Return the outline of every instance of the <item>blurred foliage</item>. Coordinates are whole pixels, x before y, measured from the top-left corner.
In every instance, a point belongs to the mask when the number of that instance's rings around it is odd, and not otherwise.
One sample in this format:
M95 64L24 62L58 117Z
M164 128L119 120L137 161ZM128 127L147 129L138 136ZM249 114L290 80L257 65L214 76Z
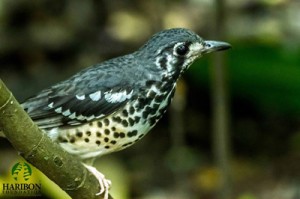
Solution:
M293 50L285 49L278 45L255 43L251 40L250 42L233 44L233 48L228 55L228 68L230 87L233 101L235 97L242 97L244 100L253 102L255 106L262 114L272 114L276 113L285 115L291 117L297 117L300 113L300 86L300 79L298 78L300 75L300 49ZM203 65L207 65L207 60L200 59L188 72L193 81L197 84L203 84L207 85L209 81L208 67L203 67Z

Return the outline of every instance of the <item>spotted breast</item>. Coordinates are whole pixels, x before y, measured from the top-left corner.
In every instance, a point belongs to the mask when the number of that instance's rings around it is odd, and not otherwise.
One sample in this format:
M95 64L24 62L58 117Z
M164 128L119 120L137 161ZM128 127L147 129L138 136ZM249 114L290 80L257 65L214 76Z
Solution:
M152 84L148 90L141 93L136 99L129 102L121 109L107 117L95 120L87 124L76 126L76 128L73 126L54 128L49 131L50 137L58 142L65 150L82 158L83 159L100 156L127 148L138 141L147 134L150 129L154 126L164 113L173 96L174 92L162 92L167 85L160 82L148 82ZM124 93L116 93L112 96L108 94L104 95L107 101L121 100L127 94L123 92ZM95 94L88 97L99 98L99 94ZM175 82L172 87L175 91ZM83 99L83 96L78 96L79 99Z

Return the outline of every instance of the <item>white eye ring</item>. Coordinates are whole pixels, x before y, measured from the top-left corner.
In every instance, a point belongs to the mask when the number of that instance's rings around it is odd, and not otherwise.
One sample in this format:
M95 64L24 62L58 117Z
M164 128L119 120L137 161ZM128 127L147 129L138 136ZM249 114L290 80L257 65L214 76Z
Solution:
M187 54L189 51L189 46L185 43L178 43L180 44L176 44L174 48L174 54L179 56L183 56Z

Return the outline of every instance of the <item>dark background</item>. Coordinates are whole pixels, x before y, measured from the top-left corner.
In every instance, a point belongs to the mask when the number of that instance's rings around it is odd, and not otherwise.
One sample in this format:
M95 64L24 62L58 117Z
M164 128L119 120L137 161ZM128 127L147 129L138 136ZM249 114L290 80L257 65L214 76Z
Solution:
M222 52L229 97L228 106L229 133L230 137L229 147L230 186L232 198L243 199L293 199L300 198L300 30L300 2L296 0L227 0L224 12L225 19L221 36L234 47L230 51ZM21 102L42 89L66 78L88 66L110 58L132 52L141 46L151 35L160 30L175 27L186 27L196 32L206 39L215 39L216 9L217 4L213 1L197 0L177 1L101 0L74 1L70 0L43 0L39 1L23 0L0 0L0 77L17 98ZM172 107L155 128L141 141L126 150L99 158L96 163L99 170L104 172L113 182L112 194L116 199L136 198L140 199L189 198L213 199L222 198L218 193L222 176L220 170L216 165L212 148L212 81L211 69L214 57L209 54L194 63L179 83L177 93ZM5 139L0 138L1 161L0 174L5 173L17 157L15 151ZM45 191L45 196L58 199L60 192ZM184 129L177 133L177 128Z

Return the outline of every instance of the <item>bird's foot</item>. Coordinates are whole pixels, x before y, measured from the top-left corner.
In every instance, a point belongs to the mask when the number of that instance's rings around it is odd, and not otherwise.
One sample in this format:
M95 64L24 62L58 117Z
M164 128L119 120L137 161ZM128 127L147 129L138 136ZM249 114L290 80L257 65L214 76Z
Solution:
M111 181L105 178L105 176L101 173L94 167L84 164L83 164L87 169L88 170L95 176L98 181L100 186L100 191L95 195L100 195L104 193L104 199L108 199L108 195L111 184Z

